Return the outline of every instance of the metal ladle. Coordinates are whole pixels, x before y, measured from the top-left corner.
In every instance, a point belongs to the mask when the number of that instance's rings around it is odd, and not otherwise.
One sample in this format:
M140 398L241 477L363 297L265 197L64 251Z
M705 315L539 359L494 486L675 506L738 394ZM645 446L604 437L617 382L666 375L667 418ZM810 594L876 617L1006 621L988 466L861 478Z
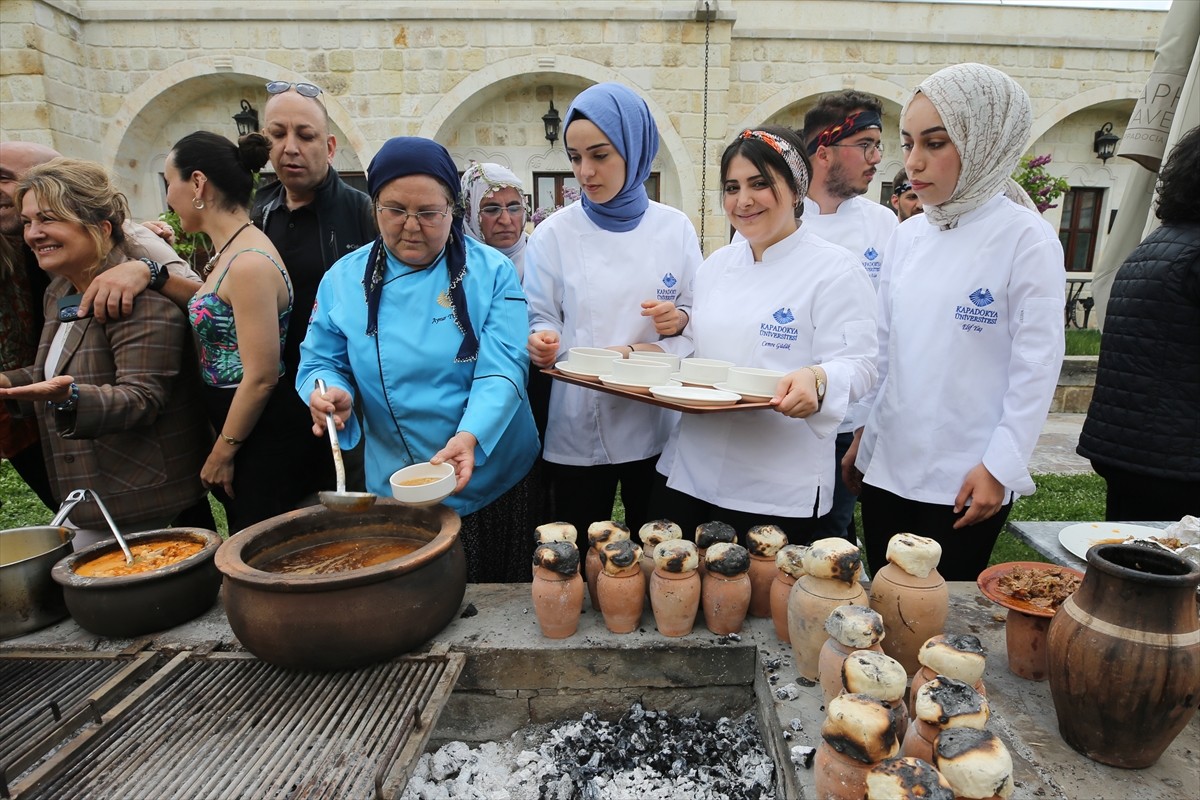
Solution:
M96 492L86 488L72 491L64 500L62 505L50 524L58 527L67 517L72 509L79 503L87 500L89 494L99 507L111 531L125 556L127 565L133 564L135 560L128 545L119 532L112 517Z
M347 492L344 466L333 412L326 412L326 426L331 445L335 463L337 486L337 492L323 491L319 493L320 502L330 510L353 513L366 511L374 505L377 499L376 495L368 492ZM325 382L318 377L315 382L318 389L323 396L327 391Z

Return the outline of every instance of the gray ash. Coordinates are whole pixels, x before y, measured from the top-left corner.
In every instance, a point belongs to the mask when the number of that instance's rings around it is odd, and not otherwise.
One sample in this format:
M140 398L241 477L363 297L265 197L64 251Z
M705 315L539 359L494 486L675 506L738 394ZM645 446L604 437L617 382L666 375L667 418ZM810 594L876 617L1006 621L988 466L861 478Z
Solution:
M745 573L749 570L750 564L749 552L743 547L734 543L728 544L718 543L710 548L706 558L706 566L709 571L730 577Z
M943 639L947 645L957 651L979 654L984 654L984 649L980 639L976 636L969 634L957 634L955 635L944 635ZM932 646L927 642L926 647Z
M750 713L735 721L725 718L713 723L701 719L699 711L679 718L667 712L648 711L636 703L615 723L604 722L589 712L578 722L567 723L554 729L540 752L555 763L551 771L542 775L540 799L560 798L564 779L568 779L576 792L568 796L594 800L606 797L645 797L656 787L670 786L673 796L728 798L732 800L767 800L775 797L773 764L765 752L754 716Z

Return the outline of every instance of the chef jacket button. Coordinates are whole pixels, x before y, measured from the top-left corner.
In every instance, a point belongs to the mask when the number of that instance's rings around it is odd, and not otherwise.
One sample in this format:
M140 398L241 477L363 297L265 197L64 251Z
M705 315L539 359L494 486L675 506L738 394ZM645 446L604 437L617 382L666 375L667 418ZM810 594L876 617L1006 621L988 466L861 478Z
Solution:
M66 455L63 460L67 463L74 463L74 456L70 455Z

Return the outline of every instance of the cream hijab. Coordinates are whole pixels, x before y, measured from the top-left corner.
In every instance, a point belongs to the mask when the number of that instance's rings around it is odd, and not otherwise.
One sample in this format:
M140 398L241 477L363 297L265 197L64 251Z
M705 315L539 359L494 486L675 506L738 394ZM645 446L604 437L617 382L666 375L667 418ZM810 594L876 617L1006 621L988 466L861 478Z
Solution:
M1036 207L1022 188L1011 177L1027 146L1032 126L1031 102L1027 93L1008 75L991 67L976 63L965 63L943 69L923 81L914 92L924 94L934 105L961 159L961 172L957 183L949 199L939 205L925 205L925 218L943 230L954 228L962 216L978 208L1002 191L1012 201L1036 211ZM912 100L911 96L900 113L903 119Z
M523 185L520 179L510 170L498 164L471 162L461 179L461 191L464 208L464 227L466 234L480 242L485 242L481 226L479 210L484 197L497 190L507 187L515 188L523 197ZM519 239L509 248L496 248L512 260L519 276L523 280L523 258L529 235L522 229ZM528 220L528 212L524 219Z

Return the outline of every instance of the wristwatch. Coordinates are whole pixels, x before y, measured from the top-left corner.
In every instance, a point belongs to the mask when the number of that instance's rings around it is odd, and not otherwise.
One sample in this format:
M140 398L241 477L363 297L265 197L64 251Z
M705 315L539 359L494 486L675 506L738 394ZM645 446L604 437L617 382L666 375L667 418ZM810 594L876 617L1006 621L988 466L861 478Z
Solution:
M138 259L148 265L150 272L150 281L148 288L156 291L160 291L166 283L169 277L169 273L167 269L160 264L148 258Z
M806 369L810 370L814 374L816 383L816 390L818 402L818 409L822 405L826 391L826 382L822 377L820 371L813 366L807 366Z

